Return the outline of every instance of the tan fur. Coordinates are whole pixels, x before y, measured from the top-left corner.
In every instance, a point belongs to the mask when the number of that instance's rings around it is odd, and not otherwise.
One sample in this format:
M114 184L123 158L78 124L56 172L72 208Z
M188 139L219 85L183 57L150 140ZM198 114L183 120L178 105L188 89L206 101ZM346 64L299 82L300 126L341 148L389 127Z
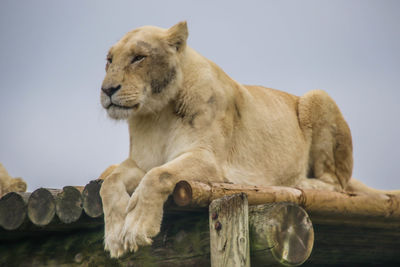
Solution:
M27 185L25 181L21 178L20 177L14 178L10 176L4 166L0 163L0 197L10 192L25 192L27 188Z
M244 86L230 78L215 64L185 45L188 34L186 23L182 22L169 29L146 26L130 32L111 48L108 56L107 71L102 87L101 102L111 118L127 120L129 125L130 139L130 157L117 167L104 182L101 189L105 218L105 248L110 251L112 257L118 257L127 251L137 250L139 246L151 244L151 239L159 232L163 211L163 204L178 181L183 179L210 182L228 182L252 185L276 185L333 190L343 190L350 179L352 171L352 144L350 130L336 104L325 92L318 90L312 91L301 97L259 86Z
M109 166L106 170L102 172L98 179L103 180L109 176L118 166L118 164L114 164L114 165Z

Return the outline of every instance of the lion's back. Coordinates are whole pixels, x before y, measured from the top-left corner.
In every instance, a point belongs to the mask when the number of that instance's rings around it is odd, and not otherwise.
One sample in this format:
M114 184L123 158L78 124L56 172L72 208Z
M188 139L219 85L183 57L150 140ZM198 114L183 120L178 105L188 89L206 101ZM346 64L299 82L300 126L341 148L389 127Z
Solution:
M262 86L254 85L244 85L244 86L252 96L258 99L260 99L266 102L267 103L271 101L272 100L276 101L280 101L284 103L290 108L295 111L297 108L298 101L299 97L286 92L266 87Z

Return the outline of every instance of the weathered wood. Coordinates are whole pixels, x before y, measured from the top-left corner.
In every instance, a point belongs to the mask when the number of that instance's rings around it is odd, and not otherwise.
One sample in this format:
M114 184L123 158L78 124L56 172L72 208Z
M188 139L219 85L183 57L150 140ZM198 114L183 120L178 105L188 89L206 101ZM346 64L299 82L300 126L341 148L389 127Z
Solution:
M108 252L105 252L103 240L104 236L103 228L76 230L72 232L51 232L47 233L43 232L40 236L22 239L14 242L10 240L5 243L0 241L0 266L171 266L175 267L182 266L210 266L208 214L206 211L199 213L169 214L165 216L160 234L155 238L151 247L142 247L136 252L127 254L118 260L110 258Z
M24 193L10 192L3 196L0 200L0 226L7 230L13 230L18 228L25 221L27 212L27 205L28 199L30 195L29 193Z
M28 217L33 224L40 226L44 226L50 223L54 219L56 212L56 200L53 196L61 192L61 190L40 188L31 193L29 198L27 206L27 211Z
M210 244L211 258L211 266L216 267L221 267L228 266L232 267L245 266L250 266L250 257L249 253L250 249L248 214L248 207L247 196L244 194L238 194L236 195L228 196L215 200L210 204L209 209Z
M82 193L83 203L83 208L86 214L90 216L90 217L97 218L103 215L102 200L101 202L100 191L101 185L103 181L104 180L97 179L99 180L94 180L89 182L85 187Z
M205 207L209 205L211 201L222 197L228 195L238 194L242 192L246 193L250 205L262 204L276 202L289 202L298 203L301 199L303 191L293 188L273 186L267 187L261 187L242 185L222 183L217 183L205 184L200 182L190 181L179 181L176 186L173 193L173 197L176 204L182 206L201 207Z
M20 193L12 192L7 196L3 196L0 200L0 225L9 230L13 230L19 228L27 217L34 225L43 226L49 225L52 221L57 221L55 213L62 223L69 223L77 221L80 217L82 212L82 201L81 192L84 188L69 186L65 186L63 190L57 189L51 189L41 188L36 190L32 193Z
M400 229L396 228L388 229L352 226L348 225L328 225L314 224L314 232L315 236L314 247L310 257L302 266L394 266L400 266L400 260L399 256L400 246Z
M252 262L256 266L275 266L278 262L285 266L297 266L303 264L309 257L312 251L314 239L314 233L311 221L307 214L302 208L295 204L291 203L272 203L249 207L249 222L251 246L252 253L258 253L257 257L257 262Z
M76 187L70 186L65 186L62 191L56 194L56 213L61 222L66 223L71 223L77 221L80 217L82 213L82 205L83 203L81 193Z
M245 192L248 196L248 200L250 205L279 202L290 202L298 204L306 210L314 223L333 224L340 224L369 227L395 228L400 227L400 196L395 195L377 194L360 194L335 192L315 190L302 190L294 188L276 186L260 187L221 183L214 183L207 185L197 182L182 181L177 184L173 194L173 197L176 204L190 207L203 206L207 206L212 200L220 198L226 195L230 195Z
M24 235L5 241L0 240L0 266L174 266L210 266L210 237L207 211L196 213L190 212L170 214L167 209L162 226L161 233L155 237L152 247L142 247L135 254L129 253L118 260L110 259L109 255L104 250L103 240L104 236L103 227L86 228L98 222L102 222L101 218L94 219L89 217L86 225L82 225L81 230L73 227L78 223L60 224L67 227L66 231L59 231L57 226L56 232L52 232L50 226L41 227L34 236ZM400 244L400 228L386 229L357 227L342 225L314 225L315 238L314 246L311 256L302 266L400 266L399 250ZM251 245L251 260L252 266L266 266L262 261L267 248L257 248ZM0 229L0 239L4 234L16 232ZM250 236L252 236L252 231L250 227Z
M103 250L103 229L97 230L93 242L88 240L93 228L102 224L101 216L94 219L83 213L77 222L68 224L62 223L54 215L52 221L44 227L35 226L26 218L16 230L3 230L12 228L0 227L0 266L50 265L95 266L101 265L122 266L132 265L139 266L206 266L210 265L209 236L207 214L200 212L206 208L196 208L200 213L183 213L168 203L165 206L166 218L163 223L161 233L156 237L152 247L141 248L138 253L128 255L119 260L111 260ZM397 215L399 211L394 209L399 202L396 196L384 195L358 195L312 190L300 190L289 188L300 192L298 203L306 207L313 222L315 234L314 248L309 259L305 262L303 266L340 265L352 266L385 265L400 265L398 254L400 245L400 230ZM12 222L9 225L17 225L22 222L14 224L19 214L24 214L23 210L26 204L20 205L23 212L10 208L18 206L14 201L21 203L20 193L10 193L10 197L0 200L0 224ZM229 194L238 190L235 185L230 185L232 190L226 188L226 183L216 188L214 184L198 186L194 189L188 182L193 193L199 195L198 199L205 198L209 200L222 192ZM265 248L251 244L251 259L253 266L263 266L266 252L270 249L264 242ZM276 191L271 192L266 196L258 196L250 201L267 197L275 201L294 197L286 195L289 190L283 187L275 187ZM58 195L60 190L47 190L53 197ZM270 187L266 189L254 188L256 192L272 190ZM255 241L254 229L250 228L250 235ZM203 188L208 188L208 195L202 195ZM195 201L190 201L184 209L188 209ZM29 194L21 194L26 201ZM366 207L362 207L361 200L365 200ZM360 211L350 205L355 203ZM337 203L329 203L337 201L335 197L341 198ZM373 211L372 215L365 215L369 211ZM375 211L382 207L387 210ZM342 210L336 210L339 204ZM248 218L252 220L252 211ZM180 193L186 194L186 189ZM341 201L347 202L342 205ZM93 192L98 192L99 188ZM201 243L201 248L197 247ZM202 200L203 205L206 201ZM71 240L72 235L75 239Z

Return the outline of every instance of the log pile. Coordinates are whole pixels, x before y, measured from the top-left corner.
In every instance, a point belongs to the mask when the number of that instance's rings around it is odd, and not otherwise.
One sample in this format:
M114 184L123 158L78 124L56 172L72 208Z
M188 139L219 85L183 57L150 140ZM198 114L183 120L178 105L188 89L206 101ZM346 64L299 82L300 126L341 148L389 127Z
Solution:
M96 180L91 182L84 187L68 186L61 189L39 189L31 193L9 193L0 199L0 266L23 265L36 264L41 265L96 266L106 265L111 266L207 266L211 264L210 245L222 249L232 249L233 242L222 239L218 241L224 231L238 231L233 228L226 228L227 225L248 225L249 242L240 238L237 249L245 253L249 247L251 266L261 266L279 261L288 266L298 265L308 258L303 266L340 265L396 265L400 263L397 255L400 247L400 198L392 195L361 195L281 187L258 187L216 183L210 184L182 181L177 185L173 194L164 206L165 212L161 232L155 239L151 247L141 248L137 253L127 255L118 260L111 259L103 249L103 218L101 201L99 193L102 181ZM230 207L243 205L248 203L248 211L239 208L239 212L248 213L248 221L237 221L233 224L228 221L232 219ZM231 206L218 202L220 198L244 192L246 201L241 204L234 199ZM241 258L230 258L225 260L241 261ZM249 266L246 261L242 266Z
M31 193L23 193L11 192L0 198L0 227L6 230L16 230L30 224L41 227L57 224L71 224L87 217L94 218L101 218L103 213L102 210L102 204L99 192L101 185L101 180L90 181L86 186L66 186L62 189L52 189L40 188Z

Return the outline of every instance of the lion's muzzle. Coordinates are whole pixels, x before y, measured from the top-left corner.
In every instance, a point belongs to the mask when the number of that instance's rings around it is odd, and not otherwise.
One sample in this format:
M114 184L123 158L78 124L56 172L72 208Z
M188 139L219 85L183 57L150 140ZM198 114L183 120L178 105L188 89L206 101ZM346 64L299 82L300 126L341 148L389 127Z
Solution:
M106 95L110 97L115 93L121 88L121 85L116 86L102 87L101 89Z

